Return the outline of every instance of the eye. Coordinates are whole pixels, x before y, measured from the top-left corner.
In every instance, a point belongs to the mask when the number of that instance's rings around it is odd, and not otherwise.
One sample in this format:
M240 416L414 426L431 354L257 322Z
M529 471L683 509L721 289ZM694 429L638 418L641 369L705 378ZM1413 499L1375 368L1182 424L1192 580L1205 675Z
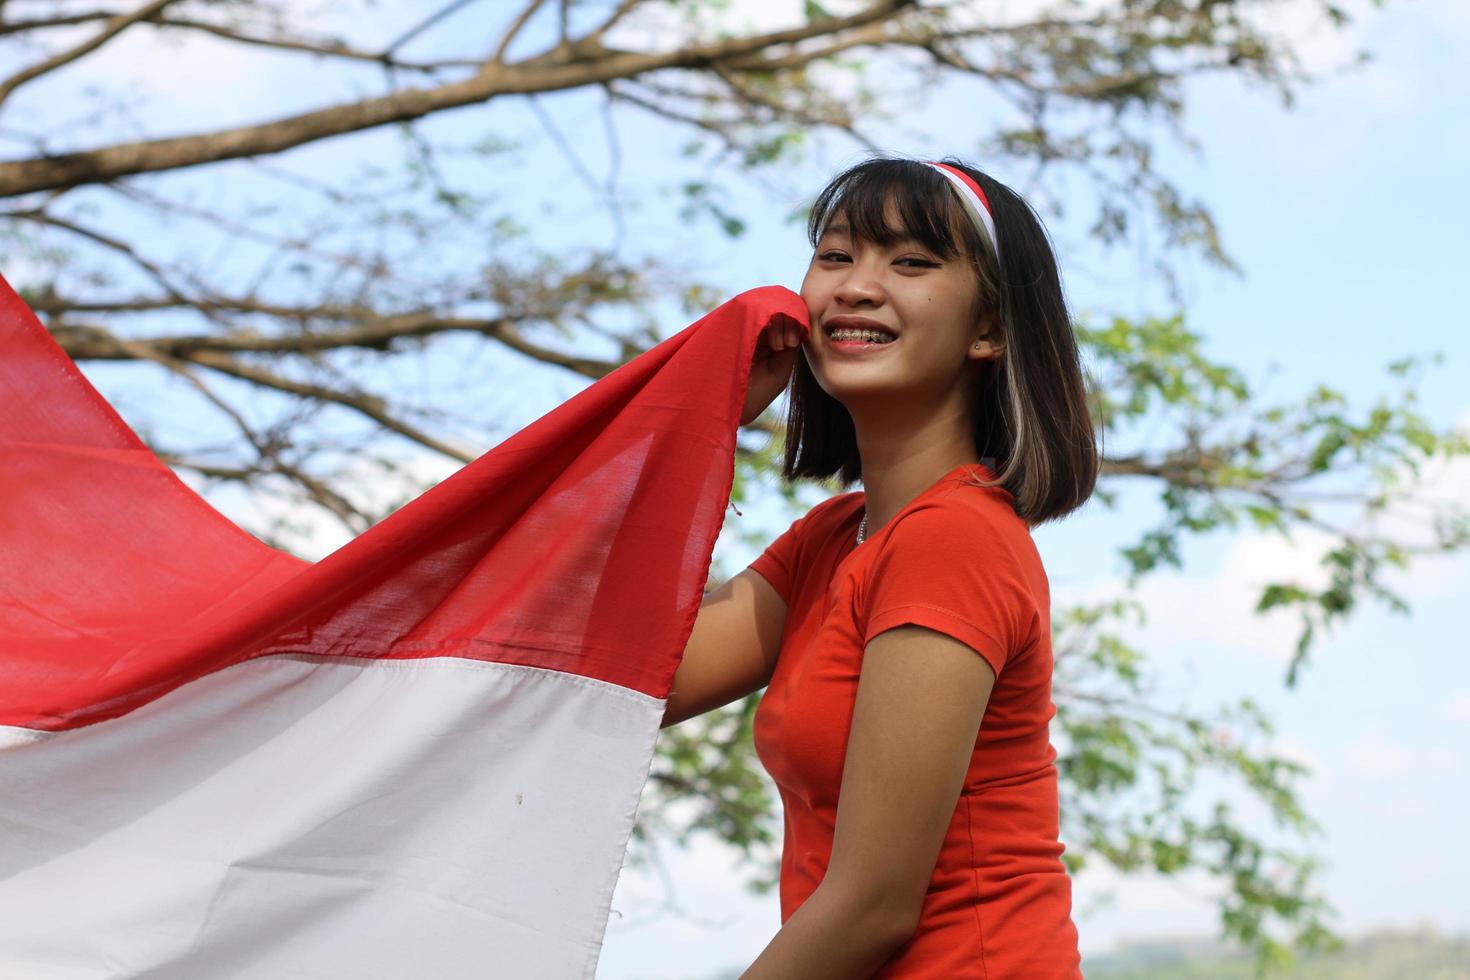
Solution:
M941 263L928 259L909 256L897 260L895 264L904 265L911 268L938 268Z
M846 253L839 250L828 250L817 254L817 258L821 261L850 261L850 257Z

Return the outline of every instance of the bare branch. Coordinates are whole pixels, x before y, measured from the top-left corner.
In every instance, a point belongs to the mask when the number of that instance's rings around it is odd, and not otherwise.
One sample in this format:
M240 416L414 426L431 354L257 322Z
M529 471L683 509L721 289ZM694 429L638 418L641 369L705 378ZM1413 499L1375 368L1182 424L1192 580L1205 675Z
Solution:
M0 162L0 197L111 180L128 175L177 169L213 162L274 153L325 138L415 119L444 109L484 102L501 95L556 91L633 77L670 68L705 68L715 63L741 59L767 48L840 32L899 15L913 0L882 0L862 12L843 18L822 18L796 28L653 53L613 51L585 38L566 49L510 66L491 62L472 78L427 89L410 89L266 123L199 135L129 143L40 159Z
M787 105L760 91L736 73L717 65L711 69L735 94L737 99L747 104L763 107L769 110L778 118L792 119L803 124L812 126L825 125L842 130L870 152L878 153L881 149L878 144L858 130L846 112L839 106L829 106L831 113L825 116Z
M485 320L436 316L432 314L411 314L400 317L380 317L370 311L360 311L364 325L344 330L288 336L263 337L243 332L221 335L186 335L155 337L141 342L160 353L190 360L207 353L310 354L345 348L388 349L395 340L457 331L474 332L496 339L512 350L539 361L597 381L618 368L622 363L564 354L530 342L512 328L513 319ZM135 356L116 342L112 332L98 326L62 323L51 328L59 344L76 360L130 360ZM136 303L113 305L114 310L187 307L261 313L274 316L304 319L328 316L350 320L347 310L293 310L245 301L202 300L182 303ZM45 312L50 304L43 299L34 304L37 312Z
M365 62L403 70L429 73L446 69L474 67L478 62L468 59L454 59L431 62L409 62L393 58L391 49L382 53L359 50L337 42L265 37L245 33L230 27L191 19L154 17L147 20L161 28L185 29L213 35L228 40L251 45Z
M160 12L179 0L152 0L130 14L114 17L103 30L86 41L19 72L0 83L0 105L21 85L70 63L92 52L134 24Z
M334 403L353 410L383 427L437 452L463 462L469 462L478 455L450 445L391 415L384 399L367 393L342 391L322 385L293 380L256 366L247 364L233 357L212 352L201 351L189 356L189 360L219 372L269 388L310 400Z
M528 97L527 102L537 120L581 180L596 193L601 192L602 188L575 150L571 143L542 105L539 99L533 95Z
M308 473L300 467L281 459L279 452L272 451L268 454L262 454L256 464L251 466L232 467L200 461L167 451L157 453L160 459L174 469L188 469L214 480L252 485L256 478L275 473L285 477L305 490L307 498L333 514L350 530L357 533L367 529L374 521L374 516L364 512L321 480Z
M322 481L310 475L298 466L286 462L277 456L271 460L273 469L300 485L306 490L309 498L336 516L351 530L358 533L364 531L374 523L374 518L357 507Z
M642 4L645 0L620 0L616 8L609 13L602 23L598 25L591 34L592 38L601 39L609 31L620 22L634 9Z
M206 223L237 237L248 239L329 261L341 266L360 268L378 268L375 264L361 257L348 253L326 252L308 240L270 234L253 225L240 222L220 213L167 198L126 182L119 182L108 186L111 190L140 204L155 208L163 212L181 215Z
M452 0L448 4L421 21L390 43L384 52L384 58L388 57L401 47L438 23L477 0Z
M494 63L502 63L509 47L514 41L526 24L544 4L544 0L530 0L507 29L491 59Z
M731 150L735 150L739 147L732 134L720 125L706 119L691 115L644 97L630 93L626 86L616 86L608 85L609 97L624 102L671 121L697 128L716 136Z
M626 236L626 222L618 190L618 181L622 166L622 150L613 109L614 103L608 87L604 86L604 98L602 114L609 161L605 189L614 226L614 241L611 249L615 253L620 251Z
M190 362L251 383L309 400L337 404L355 411L383 427L430 449L463 462L470 462L476 455L445 443L390 414L383 399L362 391L343 391L322 385L291 379L217 351L200 349L180 351L160 350L154 342L143 340L131 341L120 339L99 327L91 327L90 331L112 343L130 359L141 358L166 362Z
M40 209L7 213L7 217L35 222L64 230L120 254L146 273L177 303L197 306L174 284L169 275L161 266L142 255L128 243L65 219L54 216Z
M139 359L156 363L182 378L231 421L256 452L259 461L256 467L246 470L213 468L215 475L230 479L248 480L251 474L272 471L278 472L304 488L311 499L332 513L351 529L362 531L371 525L373 519L323 482L281 458L280 447L260 434L230 405L203 381L186 361L153 349L146 343L114 338L115 342ZM200 472L206 472L206 464L186 464Z
M794 51L780 56L764 56L736 59L729 62L729 67L738 71L771 72L795 69L829 58L837 54L854 48L874 45L896 40L888 31L886 21L867 25L857 30L846 32L842 39L831 44ZM928 36L927 34L916 34L904 39L908 44Z
M58 27L74 26L99 20L107 20L116 16L114 11L92 11L92 12L15 21L0 21L0 36L36 31Z

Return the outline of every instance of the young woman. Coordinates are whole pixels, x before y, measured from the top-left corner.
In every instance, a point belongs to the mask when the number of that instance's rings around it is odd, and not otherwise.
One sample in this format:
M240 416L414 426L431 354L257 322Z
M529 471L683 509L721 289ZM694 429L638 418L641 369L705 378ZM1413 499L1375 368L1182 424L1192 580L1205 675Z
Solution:
M782 927L744 977L1038 980L1081 977L1069 882L1060 858L1056 754L1049 740L1052 662L1048 582L1029 529L1081 507L1095 488L1098 459L1082 370L1053 252L1039 218L1015 191L963 163L873 159L838 175L816 200L809 226L814 252L802 288L812 329L805 343L793 324L767 328L744 414L749 422L791 382L784 476L862 481L863 489L827 499L798 520L744 571L705 598L669 699L665 727L767 686L755 718L756 752L781 791L785 828L780 880Z

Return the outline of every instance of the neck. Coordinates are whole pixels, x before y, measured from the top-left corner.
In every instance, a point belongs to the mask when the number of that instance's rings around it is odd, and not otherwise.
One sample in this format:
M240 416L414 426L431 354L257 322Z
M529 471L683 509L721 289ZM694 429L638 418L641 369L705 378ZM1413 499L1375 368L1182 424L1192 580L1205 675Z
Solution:
M858 429L858 443L863 472L862 479L867 522L866 537L871 537L916 497L952 470L962 465L979 463L973 444L967 434L947 433L941 439L938 431L916 433L912 427L868 427Z

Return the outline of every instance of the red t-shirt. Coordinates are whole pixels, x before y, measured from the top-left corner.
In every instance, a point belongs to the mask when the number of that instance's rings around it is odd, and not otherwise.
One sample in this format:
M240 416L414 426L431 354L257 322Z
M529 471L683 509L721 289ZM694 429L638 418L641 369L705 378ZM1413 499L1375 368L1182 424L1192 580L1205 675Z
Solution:
M855 535L865 507L862 491L841 494L811 508L750 565L786 599L788 610L778 663L753 720L757 756L777 784L785 812L780 888L783 924L818 887L830 859L844 759L865 645L884 630L910 622L953 636L984 657L997 674L968 772L934 870L915 933L875 977L1017 980L1081 978L1078 936L1071 918L1071 882L1060 859L1057 771L1047 725L1056 711L1051 697L1052 657L1048 581L1026 523L1015 512L1009 491L966 485L969 476L994 480L993 470L974 464L957 467L905 506L892 520L856 547Z

